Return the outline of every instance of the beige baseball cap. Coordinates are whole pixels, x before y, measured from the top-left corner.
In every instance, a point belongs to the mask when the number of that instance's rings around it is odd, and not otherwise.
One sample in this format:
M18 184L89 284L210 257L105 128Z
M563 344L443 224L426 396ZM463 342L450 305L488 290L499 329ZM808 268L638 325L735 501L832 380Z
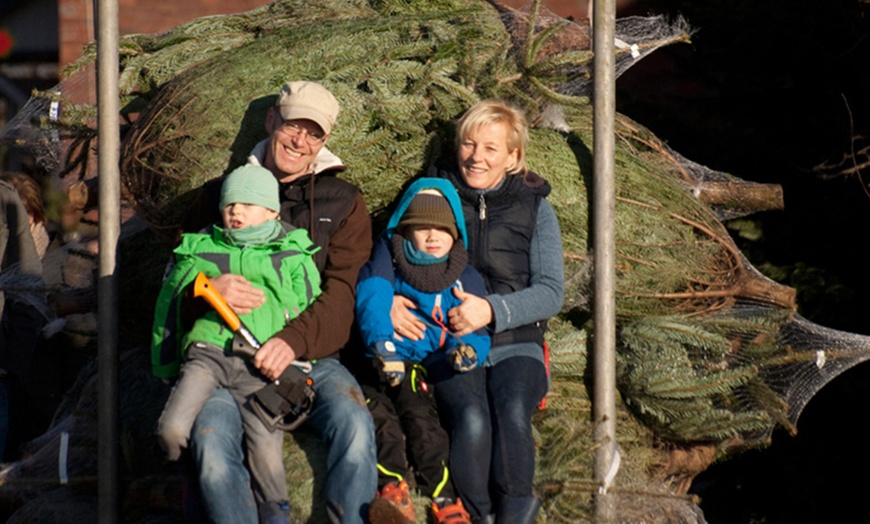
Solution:
M283 120L305 119L310 120L318 124L326 135L330 133L339 113L339 105L337 99L328 90L318 83L307 81L292 81L284 84L279 95L276 105Z

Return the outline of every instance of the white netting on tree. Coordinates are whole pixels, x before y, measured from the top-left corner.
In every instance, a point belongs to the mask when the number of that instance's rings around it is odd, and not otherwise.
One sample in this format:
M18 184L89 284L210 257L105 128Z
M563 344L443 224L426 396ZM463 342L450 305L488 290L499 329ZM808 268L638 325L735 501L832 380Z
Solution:
M96 164L95 150L96 122L96 83L93 66L88 66L67 78L51 89L31 96L26 103L7 124L0 129L0 143L20 150L30 156L41 173L48 176L66 180L69 174L74 173L73 178L79 179L84 178L86 172L93 172Z
M870 359L870 338L819 326L786 309L762 303L741 300L728 309L691 324L676 317L647 318L625 323L621 329L621 375L628 403L662 434L679 442L731 441L730 445L747 448L767 443L776 424L796 434L798 417L809 401L823 386L846 370Z
M534 1L519 9L501 8L505 25L514 43L512 51L517 62L526 66L532 75L550 80L549 88L560 95L589 97L592 93L593 72L592 53L592 29L588 20L572 21L561 17ZM671 21L662 16L646 17L629 17L617 19L615 23L615 55L614 70L616 78L651 53L664 46L682 41L688 42L692 32L687 22L681 18ZM529 31L531 25L535 30Z

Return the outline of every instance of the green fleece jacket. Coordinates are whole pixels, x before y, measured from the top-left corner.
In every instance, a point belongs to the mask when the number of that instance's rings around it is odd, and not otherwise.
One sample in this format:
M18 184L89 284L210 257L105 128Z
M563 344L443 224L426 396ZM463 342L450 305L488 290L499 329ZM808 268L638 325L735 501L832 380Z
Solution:
M263 290L267 299L264 305L248 314L240 315L241 320L260 342L265 342L312 303L321 292L321 278L312 256L318 249L311 241L306 230L283 223L286 235L260 245L242 248L234 244L221 227L212 225L210 233L188 233L183 235L181 243L175 250L175 264L165 280L157 301L152 334L152 370L158 378L172 378L177 375L189 344L196 341L211 343L228 351L231 349L233 334L215 311L211 310L196 320L190 330L185 332L181 323L181 294L201 270L208 278L227 273L243 275L254 286Z

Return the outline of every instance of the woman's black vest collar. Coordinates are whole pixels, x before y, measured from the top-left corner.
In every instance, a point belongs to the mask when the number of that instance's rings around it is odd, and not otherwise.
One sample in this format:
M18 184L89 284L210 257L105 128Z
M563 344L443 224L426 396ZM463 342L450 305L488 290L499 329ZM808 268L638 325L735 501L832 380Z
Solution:
M549 183L535 172L530 171L523 175L508 175L499 187L485 192L487 202L493 205L498 205L506 201L511 201L520 190L524 187L532 190L535 195L541 198L548 196L551 191L551 187ZM463 180L456 167L448 168L443 166L435 165L430 168L427 176L445 178L451 181L462 200L469 202L477 202L480 190L469 187Z

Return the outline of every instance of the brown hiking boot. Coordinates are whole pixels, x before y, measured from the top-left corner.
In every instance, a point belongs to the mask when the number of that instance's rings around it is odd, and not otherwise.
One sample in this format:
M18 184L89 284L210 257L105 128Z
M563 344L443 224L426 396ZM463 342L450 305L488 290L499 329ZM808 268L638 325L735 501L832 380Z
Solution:
M407 524L415 522L415 515L408 484L403 480L397 484L392 482L384 486L370 505L369 514L369 520L371 524Z

